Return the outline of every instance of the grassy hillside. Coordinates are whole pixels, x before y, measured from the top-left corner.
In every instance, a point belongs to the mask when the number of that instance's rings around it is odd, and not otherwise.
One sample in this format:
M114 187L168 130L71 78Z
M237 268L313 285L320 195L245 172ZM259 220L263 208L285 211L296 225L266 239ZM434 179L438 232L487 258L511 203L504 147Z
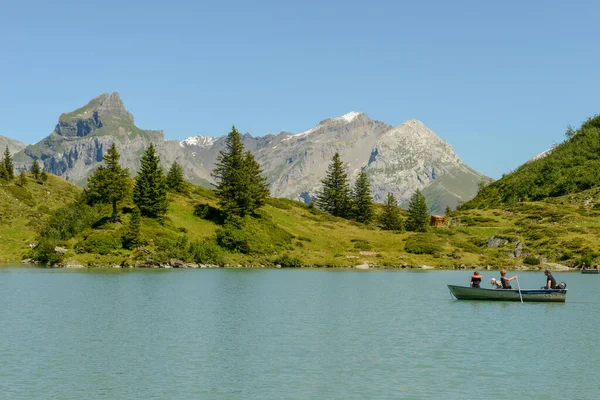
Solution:
M49 179L43 185L38 183L30 177L27 178L27 185L21 187L0 179L0 262L15 260L20 260L27 249L29 244L34 242L36 234L42 227L51 213L66 203L73 201L82 190L71 183L50 174Z
M166 263L174 259L190 262L210 264L308 266L332 267L371 264L380 266L425 265L446 268L454 268L465 265L499 268L526 265L539 269L555 262L575 267L594 262L599 250L597 245L600 228L600 191L594 190L541 202L524 202L498 209L456 211L451 214L452 227L431 229L424 233L383 231L375 225L366 225L329 216L298 202L285 199L272 199L254 216L243 219L225 220L217 208L217 200L211 190L189 185L189 195L169 194L169 213L160 221L143 218L141 228L143 245L131 250L123 248L121 239L130 224L132 203L124 204L121 224L108 223L110 207L91 208L85 205L71 206L61 210L43 232L56 231L56 244L69 249L62 261L91 266L114 265L130 266L149 263ZM32 232L21 238L14 231L12 254L25 256ZM61 180L53 176L53 182Z
M558 197L583 191L600 186L600 116L596 116L583 123L579 130L569 139L555 147L550 154L543 158L524 164L512 173L507 175L483 189L475 198L460 208L485 208L496 207L506 204L513 204L523 201L543 200L549 197Z

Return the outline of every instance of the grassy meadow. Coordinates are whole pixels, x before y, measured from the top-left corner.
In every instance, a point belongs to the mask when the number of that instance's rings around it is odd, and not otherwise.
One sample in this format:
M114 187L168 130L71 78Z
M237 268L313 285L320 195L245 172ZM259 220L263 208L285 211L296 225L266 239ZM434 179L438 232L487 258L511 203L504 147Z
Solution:
M120 205L121 223L109 223L110 206L90 207L88 224L78 229L72 236L58 240L57 245L68 249L62 262L87 266L132 266L150 263L167 263L174 259L186 262L226 265L349 267L367 264L380 267L430 266L439 268L480 267L494 268L524 266L539 268L559 264L572 267L593 264L597 259L600 228L600 189L593 189L573 195L551 198L543 201L515 203L497 208L454 211L448 215L449 226L430 229L424 233L383 231L375 223L367 225L331 216L292 200L271 198L257 214L238 221L226 221L218 209L218 200L211 190L189 184L187 194L169 194L169 212L160 220L142 218L141 230L142 244L132 249L123 248L121 239L129 224L133 205L130 201ZM52 212L77 198L82 189L50 174L50 179L42 185L30 178L25 188L4 181L0 187L1 225L0 261L20 260L31 255L29 244L36 242L38 232L49 228L45 224Z

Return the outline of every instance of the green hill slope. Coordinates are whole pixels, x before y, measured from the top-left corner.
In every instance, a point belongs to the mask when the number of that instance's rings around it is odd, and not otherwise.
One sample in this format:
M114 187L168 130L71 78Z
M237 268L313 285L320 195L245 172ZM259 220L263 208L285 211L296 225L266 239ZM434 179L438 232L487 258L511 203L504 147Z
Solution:
M474 208L486 208L523 201L542 200L549 197L558 197L594 188L600 186L600 115L585 122L581 127L571 138L555 147L546 157L526 163L513 172L481 190L475 198L462 206L463 209Z
M189 185L189 195L170 194L168 214L160 221L143 218L141 226L142 244L134 249L123 248L122 238L129 228L133 204L127 202L122 208L122 223L108 223L111 212L110 207L91 208L82 204L66 206L40 230L45 233L61 231L49 247L42 242L40 248L64 247L68 250L61 262L86 266L178 266L182 263L257 266L307 266L328 267L351 266L370 264L382 267L404 267L424 265L445 268L500 268L526 265L530 268L556 267L555 263L571 266L587 265L593 263L598 253L597 239L600 231L600 191L596 190L577 195L559 197L551 201L518 203L498 209L456 211L451 214L452 227L433 228L423 233L384 231L374 225L365 225L324 214L296 201L281 199L269 199L268 204L252 217L225 221L217 208L217 199L211 190ZM31 229L25 238L14 233L12 254L27 255L32 233Z
M24 187L0 179L0 262L15 260L20 260L27 249L29 244L34 242L36 234L42 227L49 216L55 210L74 200L82 190L78 187L56 176L50 175L48 179L43 185L28 176L27 183Z

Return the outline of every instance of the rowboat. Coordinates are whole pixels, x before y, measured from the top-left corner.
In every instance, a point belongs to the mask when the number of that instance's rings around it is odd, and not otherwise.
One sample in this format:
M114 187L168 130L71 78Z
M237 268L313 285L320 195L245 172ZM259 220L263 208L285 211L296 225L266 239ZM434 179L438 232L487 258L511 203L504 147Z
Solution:
M581 269L581 273L584 274L599 274L600 272L600 270L594 268L592 269Z
M534 302L566 302L567 289L521 289L519 294L519 289L493 289L466 287L462 286L448 285L451 294L458 300L479 300L502 301L521 301L521 296L523 301Z

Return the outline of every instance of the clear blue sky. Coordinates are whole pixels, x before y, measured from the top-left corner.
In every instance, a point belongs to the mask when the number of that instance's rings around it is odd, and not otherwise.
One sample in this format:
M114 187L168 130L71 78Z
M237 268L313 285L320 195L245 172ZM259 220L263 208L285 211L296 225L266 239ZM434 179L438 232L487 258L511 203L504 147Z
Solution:
M141 129L163 129L168 139L180 139L197 134L221 136L233 125L256 136L283 131L302 132L322 120L356 110L394 126L416 117L450 143L464 162L485 174L496 178L562 139L567 124L578 125L588 117L600 112L600 61L598 20L600 13L600 2L594 1L356 1L178 1L0 1L0 134L33 144L52 132L61 112L73 111L100 93L118 91Z

